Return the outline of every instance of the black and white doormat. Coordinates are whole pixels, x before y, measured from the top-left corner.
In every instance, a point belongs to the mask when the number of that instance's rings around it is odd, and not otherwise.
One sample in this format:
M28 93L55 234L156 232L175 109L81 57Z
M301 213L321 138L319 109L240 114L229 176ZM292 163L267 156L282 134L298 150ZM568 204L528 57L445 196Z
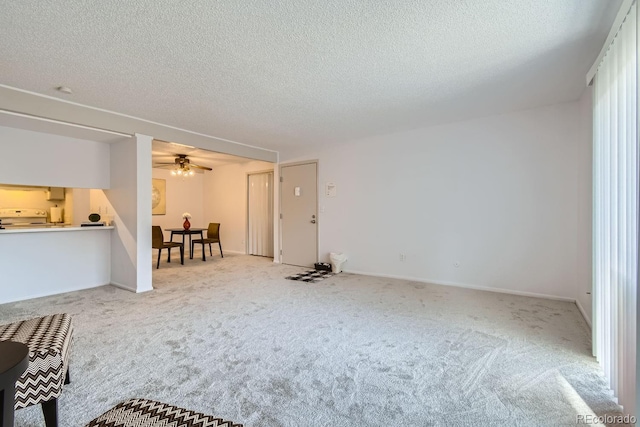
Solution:
M323 280L328 277L334 276L334 272L310 270L303 273L297 274L290 276L285 277L286 279L299 281L310 282L318 282Z

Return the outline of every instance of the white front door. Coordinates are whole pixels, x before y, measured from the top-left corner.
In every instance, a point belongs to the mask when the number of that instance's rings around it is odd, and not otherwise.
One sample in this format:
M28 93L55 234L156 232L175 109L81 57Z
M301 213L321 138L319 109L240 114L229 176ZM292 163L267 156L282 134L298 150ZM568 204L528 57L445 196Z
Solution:
M317 233L317 162L287 166L281 166L280 172L281 180L281 197L282 263L308 267L312 267L318 258Z

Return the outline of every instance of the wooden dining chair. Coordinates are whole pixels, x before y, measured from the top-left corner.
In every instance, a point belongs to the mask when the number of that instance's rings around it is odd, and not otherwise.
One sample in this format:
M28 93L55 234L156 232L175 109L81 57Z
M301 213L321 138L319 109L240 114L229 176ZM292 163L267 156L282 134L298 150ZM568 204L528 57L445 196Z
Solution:
M200 239L194 239L191 244L191 251L193 254L194 244L202 244L202 260L206 262L205 249L205 244L209 244L210 254L212 257L212 250L211 243L218 243L220 250L221 256L223 259L223 253L221 245L219 233L220 227L220 223L209 223L207 233L207 237Z
M182 243L176 242L165 242L164 239L162 230L160 226L152 226L152 249L158 249L157 269L159 268L161 253L161 249L168 249L168 263L172 262L171 261L171 248L177 247L180 249L181 263L183 266L184 262L184 247Z

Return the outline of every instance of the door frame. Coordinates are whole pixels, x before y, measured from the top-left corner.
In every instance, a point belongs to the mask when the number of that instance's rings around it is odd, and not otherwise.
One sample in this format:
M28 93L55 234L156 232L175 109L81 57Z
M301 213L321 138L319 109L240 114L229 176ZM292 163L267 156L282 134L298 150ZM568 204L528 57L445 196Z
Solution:
M296 166L310 164L316 164L316 198L315 202L316 220L316 244L315 249L316 257L315 255L316 263L319 259L319 231L320 221L318 208L319 204L319 159L311 159L309 160L292 162L279 164L278 171L278 222L279 220L278 234L279 252L274 255L274 260L277 255L280 264L282 264L282 199L282 167Z
M274 168L270 169L263 170L257 171L247 172L245 181L246 187L246 210L245 214L246 218L245 229L245 246L244 250L247 255L249 254L249 220L250 222L249 213L249 180L251 175L271 173L273 176L274 184L273 182L275 188L275 174L276 170L274 164ZM276 201L276 193L274 188L272 191L272 202L275 207ZM275 229L273 231L273 241L276 242ZM276 258L274 252L274 261Z

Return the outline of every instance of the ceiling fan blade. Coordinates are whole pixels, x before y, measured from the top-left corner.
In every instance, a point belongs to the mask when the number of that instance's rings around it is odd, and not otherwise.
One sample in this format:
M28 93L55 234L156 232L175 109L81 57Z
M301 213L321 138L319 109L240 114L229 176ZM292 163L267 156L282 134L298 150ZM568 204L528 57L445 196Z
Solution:
M193 168L195 168L208 171L212 171L212 168L204 166L197 165L192 163L190 163L190 166Z

